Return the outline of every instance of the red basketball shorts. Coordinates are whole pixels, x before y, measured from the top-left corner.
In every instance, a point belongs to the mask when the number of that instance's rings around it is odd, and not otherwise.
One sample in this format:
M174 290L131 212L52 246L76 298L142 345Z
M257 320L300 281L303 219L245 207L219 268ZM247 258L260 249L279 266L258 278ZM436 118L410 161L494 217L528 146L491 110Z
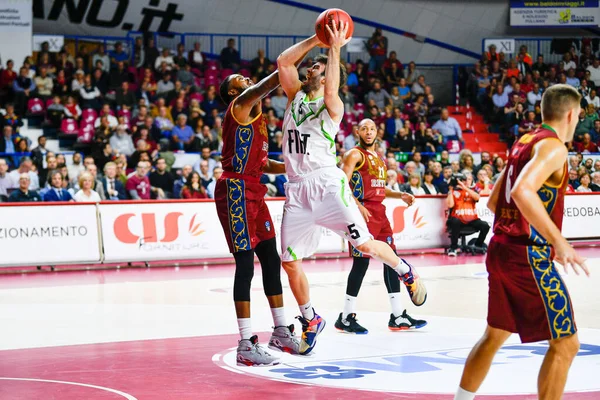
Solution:
M572 306L568 291L555 267L551 246L529 246L506 243L495 235L490 242L487 255L486 265L489 276L488 324L492 327L519 334L523 343L557 339L574 335L577 330Z
M375 240L382 241L388 244L395 251L396 249L391 225L386 215L386 207L380 202L373 202L365 201L363 205L371 214L367 225L369 232ZM364 257L369 258L370 256L362 253L357 250L349 243L349 252L352 257Z
M258 243L275 237L275 229L267 206L264 197L268 189L263 184L242 179L231 179L221 178L216 182L215 193L215 201L218 215L231 253L235 253L254 249Z

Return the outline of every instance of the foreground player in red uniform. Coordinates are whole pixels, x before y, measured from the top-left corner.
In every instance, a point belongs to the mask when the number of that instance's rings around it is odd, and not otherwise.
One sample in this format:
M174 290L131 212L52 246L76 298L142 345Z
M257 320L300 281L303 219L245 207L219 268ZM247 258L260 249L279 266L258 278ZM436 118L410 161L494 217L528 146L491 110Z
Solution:
M558 83L545 91L541 103L543 123L534 133L523 135L512 148L506 167L490 195L488 206L495 214L494 235L490 243L486 263L489 276L488 326L482 338L475 346L468 357L455 400L472 400L488 372L495 354L512 333L519 333L522 343L548 340L550 345L538 376L538 393L541 400L559 400L562 396L570 366L579 349L579 344L573 310L567 289L555 267L553 260L559 261L567 272L569 266L579 275L579 268L589 275L585 260L580 257L561 234L564 205L564 195L568 180L567 167L567 150L564 143L572 141L580 110L580 96L574 87Z
M223 122L222 177L216 182L215 199L218 215L230 249L236 264L233 292L236 311L241 339L237 351L237 364L242 365L275 365L279 361L258 345L258 337L252 334L250 319L250 299L251 283L254 272L254 255L256 254L261 264L264 290L270 304L275 327L269 343L270 348L297 354L299 343L293 332L293 325L286 326L280 277L281 261L277 251L274 226L264 198L267 188L258 181L263 173L281 174L285 172L284 164L268 159L268 135L266 127L266 119L262 114L261 100L279 85L278 71L254 85L250 79L237 74L229 76L220 87L221 98L228 106Z
M348 178L354 197L371 233L375 240L386 242L395 251L395 247L392 228L386 215L386 208L382 203L385 197L397 198L401 199L410 207L415 199L412 194L403 192L395 192L386 187L387 168L384 162L377 154L374 149L377 132L376 124L370 119L364 119L358 124L359 145L345 154L342 167ZM350 253L353 258L353 266L348 278L344 308L335 324L336 329L342 332L360 334L365 334L369 331L357 322L355 310L356 299L369 264L370 257L363 254L350 245ZM417 320L410 317L402 306L400 295L400 282L397 272L388 265L383 264L384 281L389 295L392 311L388 325L390 330L395 331L421 328L428 323L423 320Z

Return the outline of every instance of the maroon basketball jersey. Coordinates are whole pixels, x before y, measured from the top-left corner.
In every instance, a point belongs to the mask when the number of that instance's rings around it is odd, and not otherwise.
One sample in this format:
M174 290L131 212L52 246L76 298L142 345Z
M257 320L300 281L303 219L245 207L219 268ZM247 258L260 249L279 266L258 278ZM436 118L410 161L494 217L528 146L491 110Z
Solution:
M357 145L354 149L360 151L362 155L362 162L355 170L350 181L350 185L356 198L360 201L382 202L385 197L385 193L387 170L385 163L376 153L368 151Z
M225 115L222 127L222 137L223 141L222 156L222 165L224 171L247 175L254 177L261 177L263 168L267 164L268 151L268 136L265 117L261 113L248 124L240 124L235 118L232 113L232 108L235 100L230 103Z
M522 243L528 245L547 245L547 242L522 215L510 196L512 187L525 166L530 160L535 144L542 140L550 138L560 140L554 130L547 125L543 125L532 133L523 135L511 149L505 171L505 175L498 197L493 231L495 235L500 235L513 240L517 243ZM565 159L564 173L562 182L558 187L546 182L537 192L554 224L560 229L562 228L565 190L568 182L567 163Z

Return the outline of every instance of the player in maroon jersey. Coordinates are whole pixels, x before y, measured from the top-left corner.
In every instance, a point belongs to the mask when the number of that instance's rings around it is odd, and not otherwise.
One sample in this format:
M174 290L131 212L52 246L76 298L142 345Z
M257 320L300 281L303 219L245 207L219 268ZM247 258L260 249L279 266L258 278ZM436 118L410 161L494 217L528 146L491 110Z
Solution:
M468 358L455 400L472 400L488 372L495 354L512 333L519 333L522 343L548 340L550 345L538 376L538 393L541 400L561 399L570 366L579 349L579 343L572 305L567 289L555 267L554 259L562 264L566 273L569 266L578 274L580 269L589 275L585 260L580 257L561 234L564 204L564 195L567 183L567 150L564 143L572 141L580 109L580 95L573 87L559 83L547 89L541 99L543 125L532 133L523 135L511 149L507 164L489 198L487 207L495 214L494 235L490 243L486 263L489 275L488 326L481 340L476 344Z
M254 255L256 254L261 264L264 290L270 305L275 327L269 343L270 348L297 354L299 342L294 335L294 325L286 325L283 305L282 288L280 277L281 263L277 250L274 226L264 198L268 188L259 182L262 172L278 174L286 172L283 163L268 159L268 135L266 127L266 119L262 114L261 100L279 85L279 77L276 71L255 85L250 79L237 74L228 76L220 87L221 98L228 106L222 126L223 138L222 161L223 173L215 186L215 201L219 218L231 252L236 264L233 291L235 305L241 339L237 351L237 364L242 365L274 365L279 361L258 345L257 336L252 334L250 319L250 300L251 282L254 272Z
M374 149L377 132L376 124L370 119L364 119L358 124L359 145L345 154L342 167L348 177L355 199L371 233L375 239L388 243L395 250L392 228L386 215L386 208L382 203L385 197L398 198L403 200L408 206L412 205L415 199L413 195L409 193L393 191L386 187L387 168L384 162L377 154ZM344 308L335 324L336 329L345 333L365 334L369 331L359 324L356 319L355 307L356 299L369 264L370 257L361 253L350 245L350 253L353 258L353 266L348 278ZM384 264L384 281L389 295L392 311L388 325L390 330L395 331L420 328L426 325L427 321L412 319L402 307L400 295L400 282L397 272L391 267Z

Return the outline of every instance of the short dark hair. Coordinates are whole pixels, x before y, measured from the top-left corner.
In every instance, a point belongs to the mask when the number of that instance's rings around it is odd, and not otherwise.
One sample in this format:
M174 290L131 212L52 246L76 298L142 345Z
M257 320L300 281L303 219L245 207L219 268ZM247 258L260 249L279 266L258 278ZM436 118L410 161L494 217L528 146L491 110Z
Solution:
M345 63L340 60L340 79L339 86L340 88L346 84L347 78L347 71L345 65ZM328 56L324 54L318 54L314 59L315 64L316 63L320 63L326 65L327 65L328 61Z
M566 84L557 84L546 89L542 97L541 106L542 119L545 121L556 121L562 119L567 112L581 103L581 96L575 88Z
M234 98L228 93L231 80L233 76L234 75L230 75L222 82L219 89L219 93L222 100L224 104L228 106Z

